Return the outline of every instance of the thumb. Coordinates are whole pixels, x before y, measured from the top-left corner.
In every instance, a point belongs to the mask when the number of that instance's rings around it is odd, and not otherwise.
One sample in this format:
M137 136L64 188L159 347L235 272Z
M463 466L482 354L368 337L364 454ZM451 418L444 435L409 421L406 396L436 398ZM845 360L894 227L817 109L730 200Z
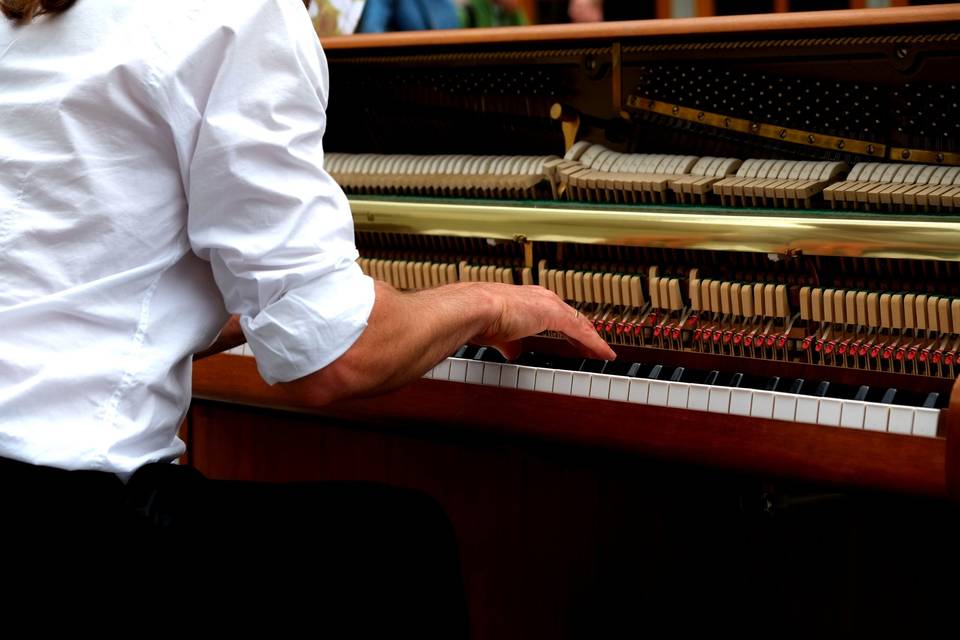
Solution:
M512 341L491 345L499 351L508 361L512 361L518 358L522 351L521 341L517 340L518 341Z

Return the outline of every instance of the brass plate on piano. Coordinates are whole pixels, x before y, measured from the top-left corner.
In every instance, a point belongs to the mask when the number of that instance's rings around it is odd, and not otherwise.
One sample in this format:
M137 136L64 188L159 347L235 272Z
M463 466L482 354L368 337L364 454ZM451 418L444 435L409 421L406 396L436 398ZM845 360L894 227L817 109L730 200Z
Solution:
M800 145L880 158L885 158L886 146L882 143L826 135L818 133L787 128L767 123L753 122L748 120L700 110L655 100L643 96L629 95L627 99L627 108L650 112L681 120L727 130Z
M582 206L515 203L500 204L472 201L374 199L370 197L351 199L355 228L362 231L542 242L561 242L684 249L742 251L784 255L800 252L811 255L948 260L960 262L960 218L910 217L887 214L861 215L798 211L775 215L745 210L724 211L717 209L674 206Z

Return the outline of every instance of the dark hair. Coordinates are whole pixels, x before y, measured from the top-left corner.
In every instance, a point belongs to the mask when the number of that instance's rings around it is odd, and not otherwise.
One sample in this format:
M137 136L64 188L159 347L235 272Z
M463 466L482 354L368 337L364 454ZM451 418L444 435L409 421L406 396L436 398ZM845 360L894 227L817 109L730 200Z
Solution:
M6 17L21 22L28 22L38 15L43 14L55 14L64 12L72 6L76 0L0 0L0 9Z

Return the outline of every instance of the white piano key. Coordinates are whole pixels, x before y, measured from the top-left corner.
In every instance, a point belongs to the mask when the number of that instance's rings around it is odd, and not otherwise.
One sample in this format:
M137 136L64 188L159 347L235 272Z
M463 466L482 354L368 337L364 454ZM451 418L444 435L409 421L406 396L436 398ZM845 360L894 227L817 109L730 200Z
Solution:
M571 391L571 395L582 397L588 397L590 394L591 378L591 374L582 372L575 372L573 375L573 379Z
M554 372L553 391L555 393L566 395L571 395L572 391L573 373L569 371L558 370Z
M774 393L774 403L773 418L779 420L793 422L796 416L797 400L797 396L793 394L783 393Z
M628 397L628 401L633 403L646 404L648 400L649 390L649 380L636 379L632 380L631 379Z
M797 397L796 410L794 421L799 422L817 424L819 398L810 396L804 396L802 395Z
M611 376L609 399L619 401L628 401L629 393L630 379L625 377L617 376Z
M509 364L503 364L501 367L500 381L499 386L503 388L517 388L519 368L517 365Z
M834 398L821 398L819 401L817 423L826 426L840 426L842 407L842 401Z
M457 358L452 358L450 361L450 370L448 380L458 382L465 382L468 361Z
M687 409L705 411L708 409L710 386L699 384L690 384L689 387Z
M651 380L648 395L648 403L652 405L663 406L667 406L669 383L665 381L655 380Z
M591 398L602 399L609 399L610 393L611 375L595 374L590 376L589 385L590 383L589 395Z
M244 343L240 348L241 348L241 355L248 356L252 357L253 355L248 345L249 344Z
M536 375L537 369L532 367L520 366L518 368L518 382L517 389L534 390L535 386Z
M888 420L889 416L889 406L873 403L865 403L864 429L876 431L887 431Z
M751 411L752 392L750 389L732 388L730 392L729 414L734 415L749 416Z
M432 371L432 378L440 380L449 380L450 375L451 359L445 359L437 364Z
M891 406L889 412L889 418L887 426L888 433L910 434L912 431L914 415L914 408L901 406Z
M731 389L726 387L712 387L710 391L707 411L726 414L729 413L730 401L730 393Z
M483 379L483 362L470 360L466 364L466 373L465 382L473 384L481 384Z
M497 363L484 363L483 372L482 384L490 386L500 386L501 364Z
M687 408L689 396L690 384L679 382L668 383L668 389L667 406L678 408Z
M540 369L536 369L535 384L534 390L544 392L553 392L553 384L555 371L551 369Z
M912 431L913 435L927 437L936 437L939 415L940 411L938 409L918 408L913 411L915 411Z
M422 377L428 379L432 379L433 377L433 370L431 367L431 369L424 373Z
M764 418L773 418L775 394L773 392L757 390L753 392L750 412L750 416Z
M866 402L849 400L844 402L841 411L840 427L863 429L865 416Z

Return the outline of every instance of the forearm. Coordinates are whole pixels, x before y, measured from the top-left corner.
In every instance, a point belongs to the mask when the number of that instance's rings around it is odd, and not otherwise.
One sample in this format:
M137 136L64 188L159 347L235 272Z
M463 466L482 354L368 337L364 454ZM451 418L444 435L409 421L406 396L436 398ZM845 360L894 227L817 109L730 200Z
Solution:
M320 371L282 385L282 389L300 404L321 405L342 397L379 393L398 387L419 377L437 362L463 344L472 341L497 348L509 358L519 355L520 339L549 329L562 333L588 357L612 359L617 356L599 336L592 325L550 291L538 286L519 286L489 283L460 283L415 293L400 293L383 283L377 281L375 302L366 329L357 340L342 356Z
M322 404L342 397L375 394L399 387L420 377L439 361L488 328L496 319L498 313L496 297L490 295L487 287L471 283L461 283L413 293L400 293L385 283L377 282L375 302L366 329L348 351L330 365L311 375L282 385L285 391L310 404Z
M195 354L193 359L198 360L213 355L217 354L237 346L244 344L246 341L241 329L238 316L235 315L230 317L226 324L222 328L215 341L208 347L202 351Z

